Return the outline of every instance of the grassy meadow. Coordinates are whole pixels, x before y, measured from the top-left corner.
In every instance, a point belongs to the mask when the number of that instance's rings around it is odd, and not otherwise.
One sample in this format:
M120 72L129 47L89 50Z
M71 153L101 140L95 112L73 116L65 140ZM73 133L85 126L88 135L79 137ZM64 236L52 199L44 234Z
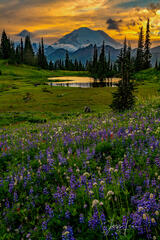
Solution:
M18 66L8 65L6 61L0 60L0 69L2 72L0 79L0 126L7 124L19 122L27 120L34 122L38 121L38 119L51 120L57 118L61 118L76 114L83 113L85 106L89 106L93 112L99 112L108 111L110 105L112 101L112 91L116 90L113 88L90 88L86 89L78 88L52 87L48 86L47 83L49 77L60 76L90 76L87 72L56 71L37 70L37 68L23 65ZM136 78L138 83L138 88L136 94L138 98L143 100L149 99L153 96L157 96L159 87L158 79L160 78L160 73L153 70L149 70L141 74L137 74ZM153 73L155 78L151 77L152 81L150 82L148 76L153 76ZM144 77L148 81L142 81Z

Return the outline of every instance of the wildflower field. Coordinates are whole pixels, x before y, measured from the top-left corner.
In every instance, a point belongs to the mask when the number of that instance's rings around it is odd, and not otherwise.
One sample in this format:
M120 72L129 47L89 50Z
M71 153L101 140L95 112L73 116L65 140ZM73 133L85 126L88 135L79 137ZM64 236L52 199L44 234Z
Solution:
M131 239L160 239L160 105L154 103L137 106L134 110L121 114L90 114L71 119L37 125L27 125L11 127L0 129L0 240L41 239L52 240L74 240Z

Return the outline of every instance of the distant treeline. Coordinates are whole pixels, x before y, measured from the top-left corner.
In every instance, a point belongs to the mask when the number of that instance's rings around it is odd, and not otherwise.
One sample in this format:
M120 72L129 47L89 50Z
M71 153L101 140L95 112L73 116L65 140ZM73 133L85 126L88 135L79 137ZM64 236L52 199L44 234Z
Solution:
M61 60L61 59L54 62L56 63L52 63L51 60L49 64L51 69L52 67L55 70L62 70L77 71L85 71L87 70L87 66L81 63L83 62L79 61L76 58L73 62L69 57L69 54L67 50L66 52L65 61Z

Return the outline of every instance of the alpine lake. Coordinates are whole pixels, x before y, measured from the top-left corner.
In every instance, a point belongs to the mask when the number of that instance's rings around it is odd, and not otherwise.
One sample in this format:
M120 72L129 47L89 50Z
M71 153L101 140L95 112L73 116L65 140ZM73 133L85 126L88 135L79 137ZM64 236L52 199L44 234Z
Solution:
M88 77L81 77L69 76L66 76L62 77L55 77L47 79L49 80L48 84L51 86L68 87L73 87L86 88L103 87L116 87L118 83L121 79L119 78L108 78L102 81L96 80L94 78Z

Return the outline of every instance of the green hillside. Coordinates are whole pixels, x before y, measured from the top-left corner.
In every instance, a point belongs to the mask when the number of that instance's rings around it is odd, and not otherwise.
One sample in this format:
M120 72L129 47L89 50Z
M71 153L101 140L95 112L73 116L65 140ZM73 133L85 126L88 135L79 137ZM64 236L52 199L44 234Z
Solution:
M0 60L0 69L2 73L0 77L0 125L24 121L32 118L33 122L39 121L36 118L45 119L54 119L58 117L70 115L83 112L85 106L89 106L93 112L102 112L107 110L112 101L112 91L115 91L115 88L90 88L86 89L78 88L52 87L47 85L48 77L57 76L88 76L87 72L54 71L41 70L34 67L23 65L10 65L5 61ZM160 72L151 69L136 75L138 85L138 89L136 93L137 97L142 100L146 100L158 95ZM141 79L146 79L145 81L141 81Z

